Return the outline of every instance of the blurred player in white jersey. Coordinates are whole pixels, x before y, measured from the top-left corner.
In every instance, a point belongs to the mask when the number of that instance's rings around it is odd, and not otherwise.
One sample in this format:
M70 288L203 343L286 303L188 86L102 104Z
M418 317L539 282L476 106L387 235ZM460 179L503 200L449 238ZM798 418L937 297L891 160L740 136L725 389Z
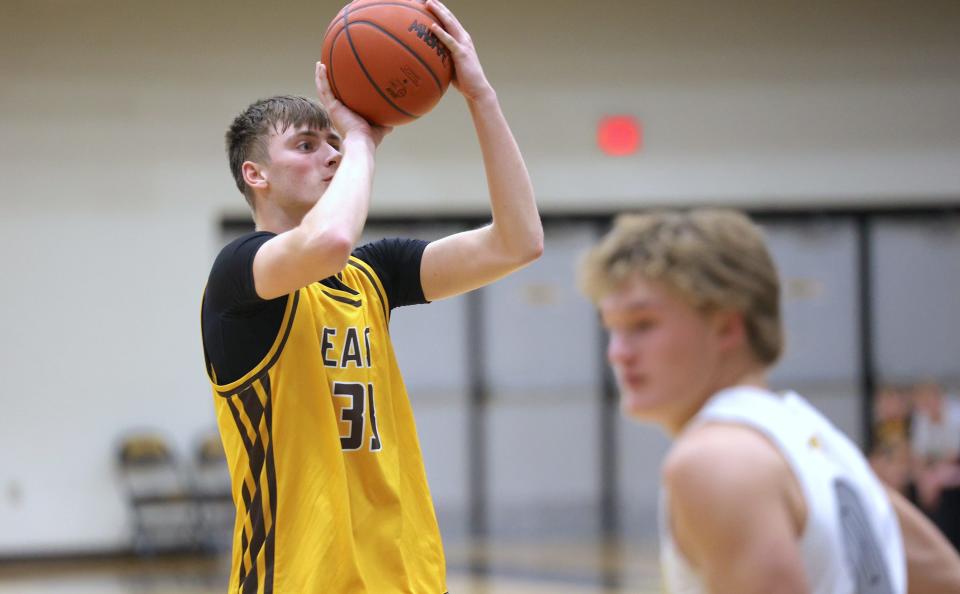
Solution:
M742 214L723 209L621 216L610 233L586 255L580 270L581 289L597 304L609 334L608 357L618 380L624 414L663 427L675 440L663 466L661 509L661 558L668 591L679 593L730 593L903 594L960 592L960 559L934 527L899 495L883 488L857 447L802 397L792 392L774 393L767 387L766 372L779 358L783 345L779 277L760 230Z

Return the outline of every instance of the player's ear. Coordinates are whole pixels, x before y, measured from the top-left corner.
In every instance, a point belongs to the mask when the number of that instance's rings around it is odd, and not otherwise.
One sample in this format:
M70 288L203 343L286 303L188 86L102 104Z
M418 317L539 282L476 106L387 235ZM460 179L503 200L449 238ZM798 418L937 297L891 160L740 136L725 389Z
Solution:
M742 311L734 309L720 309L715 312L714 324L719 343L726 351L744 345L747 341L747 334L745 317Z
M242 176L247 185L252 186L250 187L262 189L267 186L268 182L266 173L260 165L251 161L245 161L241 167Z

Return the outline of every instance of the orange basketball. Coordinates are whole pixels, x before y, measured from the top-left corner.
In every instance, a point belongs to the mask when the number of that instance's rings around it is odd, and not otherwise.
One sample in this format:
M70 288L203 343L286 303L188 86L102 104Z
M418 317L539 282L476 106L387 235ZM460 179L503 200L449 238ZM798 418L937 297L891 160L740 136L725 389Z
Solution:
M430 30L430 24L437 22L421 0L355 0L344 7L331 22L324 36L322 55L331 89L339 100L372 123L393 126L407 123L429 112L439 101L448 87L452 76L453 62L448 49Z

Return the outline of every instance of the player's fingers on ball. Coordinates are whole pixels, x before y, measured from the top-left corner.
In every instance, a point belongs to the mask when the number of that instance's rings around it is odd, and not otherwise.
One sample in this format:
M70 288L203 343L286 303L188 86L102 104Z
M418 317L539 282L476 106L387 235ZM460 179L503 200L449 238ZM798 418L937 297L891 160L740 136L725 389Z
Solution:
M438 24L431 24L431 30L450 51L452 55L456 57L466 54L469 47L470 38L464 33L459 39L445 30Z
M324 103L328 103L332 96L326 74L326 67L318 61L316 69L316 77L315 81L317 86L318 93L321 99Z
M326 68L321 62L317 62L315 72L315 81L319 89L324 86L326 82Z
M457 40L445 30L440 24L435 23L431 25L431 30L451 52L456 52L459 47Z
M317 91L323 90L323 79L327 77L323 65L318 61L313 73L313 81L317 86Z
M332 91L327 74L327 70L325 65L321 65L318 78L318 83L323 100L327 103L332 103L337 100Z

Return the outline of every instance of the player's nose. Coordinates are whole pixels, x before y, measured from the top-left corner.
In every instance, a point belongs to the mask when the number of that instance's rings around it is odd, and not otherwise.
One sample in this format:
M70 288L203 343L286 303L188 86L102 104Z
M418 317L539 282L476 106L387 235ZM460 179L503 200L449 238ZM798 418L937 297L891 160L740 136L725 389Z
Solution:
M338 166L342 158L342 153L338 150L336 148L330 147L330 152L327 158L326 162L326 166L333 168Z
M609 338L607 350L607 358L611 364L625 364L632 356L632 354L629 342L623 337L615 333L611 333Z

